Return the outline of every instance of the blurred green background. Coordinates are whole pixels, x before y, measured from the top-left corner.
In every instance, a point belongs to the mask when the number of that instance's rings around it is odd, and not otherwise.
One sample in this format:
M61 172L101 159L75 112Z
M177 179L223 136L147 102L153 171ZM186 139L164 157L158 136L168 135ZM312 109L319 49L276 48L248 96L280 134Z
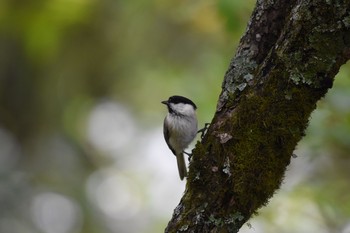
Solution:
M182 0L125 1L119 0L1 0L0 5L0 233L150 233L163 231L185 188L185 182L179 181L174 158L163 141L162 122L167 110L159 102L174 94L186 95L197 104L200 125L211 121L225 71L248 21L255 2L251 0L186 1ZM251 220L240 232L335 232L350 233L350 66L345 64L336 78L334 86L318 105L318 110L313 113L307 134L296 150L297 158L292 160L283 185L260 215Z

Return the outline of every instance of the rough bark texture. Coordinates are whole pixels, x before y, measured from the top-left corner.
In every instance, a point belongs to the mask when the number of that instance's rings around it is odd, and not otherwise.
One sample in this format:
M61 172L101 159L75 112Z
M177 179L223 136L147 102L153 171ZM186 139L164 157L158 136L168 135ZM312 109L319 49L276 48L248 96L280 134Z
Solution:
M298 142L303 136L311 113L316 107L317 101L325 95L328 89L332 87L333 80L341 65L350 58L350 1L314 0L302 1L262 0L257 2L246 32L242 39L235 55L225 76L216 112L209 129L203 140L194 148L186 190L165 231L170 232L237 232L244 223L261 207L265 205L279 187L293 152Z

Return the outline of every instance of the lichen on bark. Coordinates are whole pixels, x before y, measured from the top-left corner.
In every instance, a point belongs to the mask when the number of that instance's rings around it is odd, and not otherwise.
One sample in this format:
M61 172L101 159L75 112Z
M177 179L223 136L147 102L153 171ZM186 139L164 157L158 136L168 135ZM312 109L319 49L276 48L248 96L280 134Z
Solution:
M202 141L198 142L193 152L185 193L166 228L166 232L238 232L239 228L261 207L265 205L279 187L296 145L303 136L311 113L316 107L317 101L325 95L341 65L350 58L350 44L349 21L350 1L331 1L311 0L307 1L259 0L254 10L246 32L241 40L235 56L232 60L225 76L215 115L208 131Z

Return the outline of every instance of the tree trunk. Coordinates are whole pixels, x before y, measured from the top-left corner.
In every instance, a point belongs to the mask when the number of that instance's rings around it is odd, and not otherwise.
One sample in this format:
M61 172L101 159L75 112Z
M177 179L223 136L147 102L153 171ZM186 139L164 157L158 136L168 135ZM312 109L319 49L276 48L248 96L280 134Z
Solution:
M202 141L194 149L185 192L168 225L165 232L237 232L246 221L261 207L265 205L279 187L298 141L304 136L310 114L316 107L317 101L324 96L333 83L334 78L340 67L350 58L350 1L326 0L285 1L281 0L258 0L252 15L246 33L242 38L236 53L225 76L215 115L207 132Z

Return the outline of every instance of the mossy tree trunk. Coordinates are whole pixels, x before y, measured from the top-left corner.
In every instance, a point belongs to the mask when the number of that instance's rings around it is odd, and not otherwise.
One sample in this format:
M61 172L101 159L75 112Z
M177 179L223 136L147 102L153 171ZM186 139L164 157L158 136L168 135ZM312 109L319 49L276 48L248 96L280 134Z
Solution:
M202 141L194 148L186 190L165 231L170 232L237 232L246 221L261 207L265 205L279 187L298 141L303 137L311 113L316 107L317 101L325 95L328 89L332 87L333 80L339 69L350 57L350 1L326 0L285 1L281 0L258 0L245 34L242 38L236 53L225 76L216 112L209 129Z

